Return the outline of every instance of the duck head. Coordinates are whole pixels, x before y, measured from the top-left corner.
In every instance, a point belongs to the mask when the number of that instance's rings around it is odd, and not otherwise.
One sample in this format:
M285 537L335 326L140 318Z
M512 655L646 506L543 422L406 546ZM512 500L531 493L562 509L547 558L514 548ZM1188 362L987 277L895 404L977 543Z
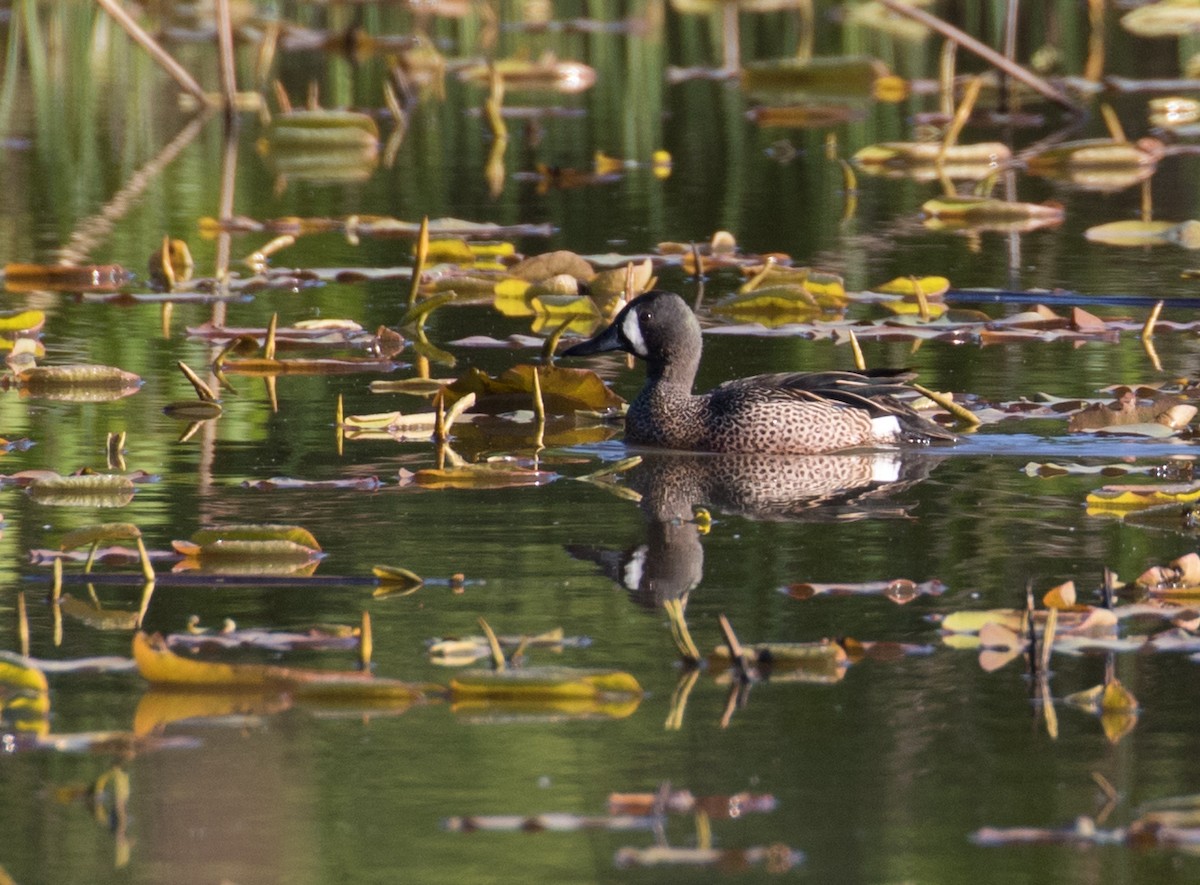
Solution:
M648 365L650 377L677 380L690 385L698 367L702 345L701 328L691 308L677 294L661 290L651 290L631 301L617 315L610 325L593 337L564 350L562 356L582 356L611 351L623 351L645 360Z

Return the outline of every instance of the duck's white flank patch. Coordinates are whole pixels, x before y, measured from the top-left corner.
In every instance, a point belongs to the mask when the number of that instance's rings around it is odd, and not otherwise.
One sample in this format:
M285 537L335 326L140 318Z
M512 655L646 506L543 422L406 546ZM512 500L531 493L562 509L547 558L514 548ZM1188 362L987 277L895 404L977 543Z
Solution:
M883 415L885 416L876 417L871 420L872 428L872 435L876 440L885 441L897 438L901 435L901 428L898 419L892 415Z
M896 482L899 478L901 461L896 453L881 453L872 457L872 481L884 483Z
M640 325L636 311L629 311L622 324L622 332L637 356L645 358L649 355L640 329Z
M645 567L645 563L648 552L648 546L642 545L633 552L624 567L622 576L624 585L628 590L636 590L640 589Z

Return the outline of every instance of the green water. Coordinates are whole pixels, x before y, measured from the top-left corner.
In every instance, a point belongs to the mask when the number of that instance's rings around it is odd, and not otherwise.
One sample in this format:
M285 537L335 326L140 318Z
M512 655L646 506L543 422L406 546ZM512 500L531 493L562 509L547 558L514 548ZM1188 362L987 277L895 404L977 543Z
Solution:
M15 882L661 882L801 878L815 882L1187 882L1200 872L1185 852L1059 845L976 848L968 836L980 827L1065 827L1104 808L1092 773L1102 774L1121 795L1103 827L1127 825L1139 803L1197 791L1197 664L1180 654L1116 655L1115 672L1142 705L1135 728L1114 744L1095 719L1060 700L1104 680L1104 656L1053 658L1058 737L1050 737L1022 661L985 673L975 653L944 646L930 618L960 609L1022 605L1028 580L1038 593L1069 579L1091 603L1106 565L1124 579L1195 549L1191 536L1086 514L1086 493L1119 477L1030 478L1027 462L1162 464L1192 444L1068 436L1062 420L993 424L952 450L903 458L904 484L819 502L798 493L788 514L756 512L729 500L683 500L712 507L712 531L650 521L644 507L576 478L628 454L617 439L541 453L557 480L535 488L423 491L399 485L398 474L435 465L430 444L348 440L339 454L333 425L338 394L348 415L420 407L419 400L367 391L379 374L279 378L276 413L260 380L237 376L221 417L188 440L162 407L193 395L174 363L206 367L214 351L185 330L214 318L212 305L178 304L164 340L159 306L94 304L64 293L7 294L6 307L45 310L46 363L115 364L146 379L138 394L104 405L0 395L0 435L36 443L0 460L0 470L104 468L106 435L125 430L127 468L156 475L122 510L41 506L13 484L0 488L0 647L17 649L17 592L28 599L33 657L129 656L130 635L67 620L61 646L54 645L47 569L29 564L30 551L56 547L66 530L106 520L135 522L155 551L202 528L233 522L299 523L326 551L317 577L352 576L342 585L159 586L146 617L148 631L179 632L193 613L204 623L293 630L372 617L377 674L445 684L453 672L428 660L427 639L477 632L481 615L502 634L562 629L590 645L528 654L531 663L618 668L637 677L647 695L623 718L496 710L484 715L438 702L395 713L303 705L176 721L161 733L177 745L119 753L12 749L0 762L1 864ZM447 76L445 99L420 95L391 168L379 165L361 182L280 181L256 146L263 124L247 113L234 134L234 213L252 218L370 214L554 225L552 237L519 239L517 250L634 254L731 230L745 251L777 252L842 274L852 291L907 274L946 274L958 288L1052 289L1168 298L1163 319L1192 319L1168 299L1194 295L1193 254L1175 247L1123 250L1085 242L1086 226L1138 215L1139 188L1098 195L1019 175L1018 197L1064 203L1065 224L1023 235L930 233L915 219L936 185L858 177L858 211L845 221L842 170L824 157L826 130L757 129L744 114L755 102L731 82L667 83L667 67L710 64L721 56L711 23L657 4L554 4L557 15L649 15L650 29L635 35L499 35L499 54L554 52L596 66L597 86L578 97L510 92L506 105L561 106L579 113L511 126L500 193L491 196L483 169L491 141L476 115L485 91ZM176 156L115 210L106 205L189 124L171 83L97 11L83 4L10 3L4 10L0 262L52 262L72 242L81 261L122 264L140 274L164 232L188 240L200 276L214 272L218 242L200 236L198 218L215 215L226 156L220 115L199 123ZM1198 349L1194 332L1158 334L1159 373L1132 332L1116 343L864 344L868 365L913 365L928 386L1003 402L1045 391L1063 397L1193 374ZM444 821L462 815L606 814L610 793L654 792L665 784L698 795L771 794L776 810L709 822L715 847L787 846L805 857L788 872L679 865L637 870L616 865L620 848L695 847L704 823L671 815L662 831L452 832ZM855 662L835 684L767 680L731 709L727 686L703 672L681 708L674 695L684 676L661 601L682 595L701 651L718 646L722 613L746 642L851 638L913 645L910 656ZM407 283L394 281L330 284L226 305L229 326L336 316L395 326L406 308ZM127 732L160 699L137 674L52 674L50 733ZM823 340L708 335L699 386L754 372L850 367L849 349ZM273 70L297 103L313 81L327 106L382 107L383 60L286 51ZM438 310L428 336L467 366L498 372L535 352L453 346L466 335L529 334L529 322L480 305ZM412 262L409 240L308 236L274 258L276 267L389 267ZM817 3L820 52L874 51L906 76L933 77L938 49L843 28ZM590 170L594 150L644 163L661 147L675 162L665 180L641 165L612 182L542 193L521 177L539 163ZM407 34L413 22L405 10L283 3L279 13L311 27ZM834 127L843 157L872 142L907 136L909 116L933 103L917 97L899 105L860 103L856 121ZM795 582L856 583L899 578L944 581L946 592L899 605L879 596L794 598L780 591ZM1130 76L1175 74L1189 47L1136 41L1110 22L1108 70ZM1150 183L1157 218L1196 218L1195 158L1167 157ZM1029 49L1053 33L1068 71L1080 70L1087 37L1075 3L1052 3L1024 31ZM794 52L798 27L789 15L743 16L743 56L766 59ZM115 766L129 778L127 821L98 820L78 794ZM377 600L362 581L379 562L404 566L430 580L412 596ZM258 491L242 484L278 476L312 480L378 476L379 490ZM437 43L449 58L479 55L480 17L434 23ZM1041 105L1047 122L1035 131L967 130L969 140L1010 138L1019 147L1058 130L1060 114ZM641 386L641 369L612 358L589 360L628 399ZM171 44L208 89L217 83L209 45ZM136 609L141 592L134 582L96 588L109 608ZM277 659L297 665L352 667L350 652L304 653ZM619 484L662 495L651 458ZM705 280L706 305L735 289L741 279L723 270ZM486 438L463 454L530 453L529 444ZM998 19L988 4L961 24L993 40ZM1141 99L1119 103L1130 136L1147 132ZM697 280L668 266L659 283L694 299ZM259 233L232 237L233 267L265 242ZM656 592L624 585L638 572L657 574ZM1146 317L1141 307L1094 307L1103 316ZM254 56L243 47L238 75L252 83ZM1089 118L1072 137L1102 135L1102 123ZM1017 306L981 306L996 317Z

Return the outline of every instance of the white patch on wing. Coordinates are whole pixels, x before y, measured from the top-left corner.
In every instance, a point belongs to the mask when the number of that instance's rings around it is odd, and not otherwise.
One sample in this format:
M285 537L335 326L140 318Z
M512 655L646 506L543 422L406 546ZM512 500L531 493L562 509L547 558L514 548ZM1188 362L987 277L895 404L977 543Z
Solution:
M622 324L622 332L636 355L644 359L649 355L640 329L640 325L636 311L631 310L626 316Z
M647 545L642 545L633 552L624 567L622 576L624 585L629 590L639 590L643 576L648 549Z
M900 437L901 433L901 428L898 419L892 415L886 415L871 419L872 431L872 435L876 440L885 441L896 439Z

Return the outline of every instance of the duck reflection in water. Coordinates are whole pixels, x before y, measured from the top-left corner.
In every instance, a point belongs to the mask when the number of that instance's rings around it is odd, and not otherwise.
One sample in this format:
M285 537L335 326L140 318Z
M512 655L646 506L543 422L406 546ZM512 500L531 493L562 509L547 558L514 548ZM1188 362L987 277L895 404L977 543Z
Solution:
M574 558L597 563L610 578L624 586L636 602L652 608L677 599L686 604L687 595L703 579L702 527L696 522L697 507L711 507L721 513L754 519L805 522L836 522L907 516L908 505L893 501L891 496L923 480L941 459L927 450L901 450L805 455L703 454L642 451L641 462L625 474L629 487L638 493L647 525L644 543L629 551L570 544L566 549Z

